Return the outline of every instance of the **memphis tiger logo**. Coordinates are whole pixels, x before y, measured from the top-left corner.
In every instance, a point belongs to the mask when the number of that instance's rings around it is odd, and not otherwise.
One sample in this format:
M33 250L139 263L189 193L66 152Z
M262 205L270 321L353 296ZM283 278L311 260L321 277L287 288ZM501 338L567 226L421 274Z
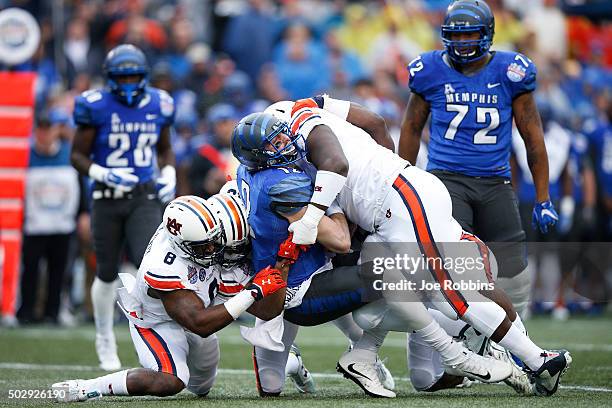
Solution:
M177 220L173 218L168 217L166 227L170 234L176 236L181 233L182 224L177 222Z

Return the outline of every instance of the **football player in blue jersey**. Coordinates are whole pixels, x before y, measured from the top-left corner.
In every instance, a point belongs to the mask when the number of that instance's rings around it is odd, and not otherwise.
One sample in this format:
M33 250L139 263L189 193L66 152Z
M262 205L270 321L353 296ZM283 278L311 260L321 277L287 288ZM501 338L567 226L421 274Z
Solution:
M337 136L326 124L321 124L319 115L313 112L305 112L292 122L291 131L287 122L267 112L252 114L242 119L234 130L232 138L232 151L241 164L238 170L238 190L248 212L252 239L252 259L255 270L262 265L273 265L276 260L277 249L291 240L287 233L291 226L305 217L316 196L320 173L311 163L319 163L321 157L334 157L346 161L343 150L335 151ZM327 322L359 309L355 318L367 329L351 350L341 357L337 369L362 388L368 395L391 398L396 394L384 385L378 373L377 352L389 330L406 331L412 326L414 315L409 313L404 315L384 313L384 319L380 319L380 302L367 303L363 298L365 288L358 266L344 266L333 268L325 252L346 253L350 248L350 239L346 218L337 203L331 203L315 226L316 242L292 265L287 277L287 290L278 292L258 306L267 308L269 315L256 314L259 318L272 319L281 311L274 308L284 304L284 329L282 341L285 345L291 344L297 333L297 325L310 326ZM435 333L428 337L432 347L441 352L446 363L451 365L464 375L490 382L500 381L510 375L510 369L505 363L480 357L456 343L432 320L426 329ZM284 383L284 369L288 348L279 352L256 346L254 357L260 395L278 395ZM304 144L303 137L297 136L300 128L305 129L310 120L317 121ZM487 376L477 376L473 372L488 372ZM406 304L409 309L417 309L414 303ZM322 149L318 143L324 143L327 148ZM425 315L431 320L425 309L421 306ZM310 162L305 161L306 151ZM284 113L291 112L291 106Z
M72 164L79 172L92 180L92 226L97 265L96 276L91 291L96 327L96 349L102 370L117 370L121 365L117 353L113 325L113 313L115 305L115 285L124 242L126 246L128 258L136 267L140 264L148 242L162 218L162 204L174 198L176 179L174 165L174 156L170 143L170 130L174 120L174 101L166 92L147 86L149 68L144 53L133 45L126 44L115 47L108 53L103 66L106 82L106 88L87 91L75 98L74 119L77 126L71 157Z
M456 0L449 5L441 30L442 43L445 49L428 52L419 56L409 64L409 85L412 93L402 121L398 154L412 163L416 161L422 131L430 115L429 161L427 169L442 180L451 194L453 205L453 216L465 230L477 235L490 245L499 262L500 274L499 284L509 295L520 314L527 308L529 295L529 278L527 272L525 233L522 227L516 197L511 185L509 161L513 118L526 146L528 161L536 191L536 202L533 210L532 225L544 232L557 222L558 216L549 197L548 164L541 122L533 96L536 85L536 68L533 62L524 55L513 52L491 51L495 24L493 14L484 0Z

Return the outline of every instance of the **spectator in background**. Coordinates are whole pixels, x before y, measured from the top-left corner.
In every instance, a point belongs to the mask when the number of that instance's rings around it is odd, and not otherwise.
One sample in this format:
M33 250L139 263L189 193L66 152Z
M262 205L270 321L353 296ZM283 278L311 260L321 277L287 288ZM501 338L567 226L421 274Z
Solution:
M186 19L180 19L172 24L170 31L170 46L168 52L163 58L169 65L172 79L178 84L183 86L191 70L191 64L187 52L193 41L193 29L190 21Z
M208 198L217 193L227 180L227 176L236 177L237 163L231 152L231 137L234 127L237 123L239 118L235 109L230 104L218 104L211 107L207 116L207 121L210 127L210 143L198 147L192 158L189 174L189 182L191 189L191 193L204 198Z
M269 104L254 98L254 92L252 83L249 77L244 73L240 71L236 71L227 77L224 82L222 94L223 98L223 102L228 103L236 110L236 117L241 118L251 113L264 110Z
M321 69L321 64L327 58L320 44L313 40L309 28L302 24L295 24L287 28L284 40L275 51L275 58L274 63L282 86L287 92L290 99L295 100L319 93L328 87L330 83L330 74L327 70Z
M332 30L325 35L325 44L327 49L326 58L326 69L330 74L332 78L332 86L343 88L353 83L357 80L366 77L366 73L357 55L349 51L344 50L341 45L336 31ZM335 93L333 97L341 99L349 99Z
M236 63L238 69L244 72L248 75L252 82L255 82L263 65L271 60L272 51L275 39L276 22L266 0L249 0L249 6L245 12L232 18L228 24L224 35L223 46L223 50L229 54Z
M42 319L46 322L56 324L58 320L62 286L69 259L69 249L71 237L75 230L80 201L80 193L78 175L70 163L70 146L68 141L60 139L60 126L45 116L40 116L37 121L26 179L25 209L23 247L23 272L21 278L21 304L17 316L21 323L28 323L40 320L35 313L42 261L46 260L47 278L46 298Z

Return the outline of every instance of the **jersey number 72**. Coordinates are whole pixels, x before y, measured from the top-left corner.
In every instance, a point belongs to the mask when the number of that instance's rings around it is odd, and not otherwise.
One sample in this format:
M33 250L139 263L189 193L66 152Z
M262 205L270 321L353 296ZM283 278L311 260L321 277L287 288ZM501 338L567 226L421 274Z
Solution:
M491 135L487 133L494 130L499 126L500 122L499 112L497 108L476 107L476 122L479 123L485 124L490 120L489 125L478 131L473 135L473 144L495 144L497 141L497 136ZM456 112L455 117L451 120L447 129L444 135L445 139L453 140L459 127L469 110L469 105L451 104L446 104L446 112Z

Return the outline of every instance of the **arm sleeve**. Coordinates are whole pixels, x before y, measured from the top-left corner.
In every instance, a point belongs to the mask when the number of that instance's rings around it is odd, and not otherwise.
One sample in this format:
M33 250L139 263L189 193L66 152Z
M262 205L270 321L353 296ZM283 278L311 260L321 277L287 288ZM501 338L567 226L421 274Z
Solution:
M310 178L303 174L292 174L275 184L269 189L269 193L271 209L280 215L290 215L298 211L309 203L313 192L313 186Z
M526 57L520 54L516 54L514 61L510 63L507 69L507 75L510 81L513 99L527 92L533 92L536 88L537 69L534 63ZM528 66L524 66L526 62Z
M166 92L160 89L159 94L160 102L160 112L162 117L164 121L161 126L170 126L174 124L175 116L175 110L174 99Z
M144 279L148 286L154 289L164 291L170 291L182 289L192 289L192 288L188 281L178 274L174 274L174 271L158 270L147 270L144 275Z
M83 95L80 95L75 98L75 103L73 115L73 118L76 125L93 126L96 124L90 107L87 101Z
M409 87L412 92L418 94L424 98L427 94L428 80L428 76L430 69L429 64L425 61L427 60L426 55L419 55L418 57L411 61L407 67L409 74Z
M307 138L309 134L316 126L324 124L321 117L315 108L302 108L294 113L291 120L290 125L290 130L293 135L300 134L305 138Z

